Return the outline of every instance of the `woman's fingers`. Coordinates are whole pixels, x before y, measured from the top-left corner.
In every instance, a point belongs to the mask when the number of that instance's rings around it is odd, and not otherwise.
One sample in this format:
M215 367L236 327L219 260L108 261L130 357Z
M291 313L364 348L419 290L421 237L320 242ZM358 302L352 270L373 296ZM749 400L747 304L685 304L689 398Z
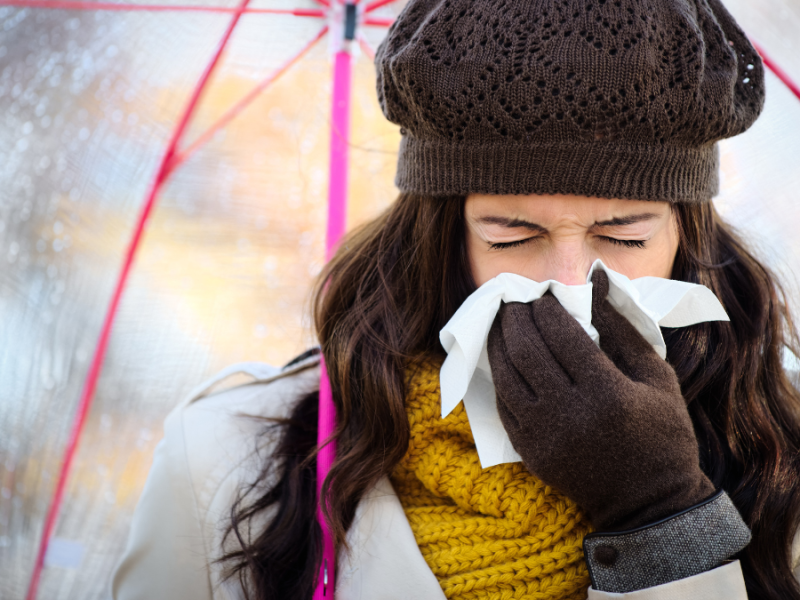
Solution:
M557 362L574 382L582 382L598 369L617 370L608 358L596 345L580 325L560 304L552 294L548 293L532 304L535 324L549 350Z
M607 299L608 291L608 278L604 272L594 272L593 277L592 322L600 336L600 347L623 374L635 381L658 387L669 386L664 391L672 391L677 384L677 380L673 370L666 361L660 358L652 347L636 329L632 323L611 306Z
M609 290L609 282L607 274L601 270L597 270L592 275L592 311L593 317L596 312L606 300Z
M503 303L497 315L493 329L500 323L501 339L497 339L492 343L490 334L490 352L489 356L496 387L498 382L495 376L495 360L492 356L492 347L496 355L501 349L505 356L506 363L498 363L513 366L515 373L524 379L527 385L537 397L546 400L552 397L557 391L570 384L570 381L550 352L534 322L532 314L532 305L523 303Z
M513 365L506 350L503 336L501 319L496 319L490 330L487 347L493 379L495 385L496 399L499 414L504 427L510 434L519 433L522 427L519 419L525 420L526 414L530 414L531 405L537 401L536 393Z

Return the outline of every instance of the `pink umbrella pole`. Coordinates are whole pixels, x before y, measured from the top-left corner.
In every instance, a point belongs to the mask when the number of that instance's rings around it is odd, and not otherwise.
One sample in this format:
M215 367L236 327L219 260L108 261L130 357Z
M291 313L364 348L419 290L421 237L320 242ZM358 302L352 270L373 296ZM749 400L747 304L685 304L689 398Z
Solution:
M334 63L330 151L329 195L328 218L326 234L326 259L330 259L335 251L337 245L345 230L346 224L348 168L349 121L352 65L349 50L341 50L335 54Z
M350 45L355 36L356 12L353 0L344 3L343 10L334 9L332 17L337 22L330 27L332 35L341 37L333 42L338 45L334 55L330 145L328 214L326 236L326 259L330 259L345 230L346 220L350 101L352 70ZM323 502L322 485L334 461L336 448L334 441L328 441L336 428L336 412L324 358L321 365L321 375L319 397L318 440L319 452L317 458L318 519L322 532L322 560L314 600L333 599L335 586L334 575L336 561L334 541L322 510Z

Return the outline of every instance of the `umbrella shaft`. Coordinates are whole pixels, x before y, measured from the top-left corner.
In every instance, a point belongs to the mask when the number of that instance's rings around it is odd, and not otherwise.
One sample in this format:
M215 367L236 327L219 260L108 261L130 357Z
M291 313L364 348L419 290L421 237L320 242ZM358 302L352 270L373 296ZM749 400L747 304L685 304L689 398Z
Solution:
M346 223L351 82L352 78L352 63L349 47L346 43L334 56L330 147L328 212L326 236L326 260L330 259L345 231ZM335 585L335 544L322 512L322 484L335 458L335 442L330 442L320 450L317 459L317 482L319 502L318 517L322 532L322 557L318 583L314 595L315 600L333 599ZM336 413L331 389L323 359L319 398L318 445L322 445L334 433L336 422Z
M326 258L330 259L345 230L346 220L348 173L348 160L351 82L352 76L351 54L344 48L336 53L334 59L333 88L331 116L330 161L328 207L328 221L326 235Z

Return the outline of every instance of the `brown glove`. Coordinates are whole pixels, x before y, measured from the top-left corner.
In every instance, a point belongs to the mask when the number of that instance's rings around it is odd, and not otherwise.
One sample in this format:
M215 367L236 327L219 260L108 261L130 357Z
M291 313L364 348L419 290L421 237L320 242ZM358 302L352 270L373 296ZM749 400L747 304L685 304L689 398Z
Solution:
M500 417L513 445L531 472L581 505L598 531L620 531L647 525L697 504L714 493L714 486L700 469L697 442L676 374L667 362L661 359L627 319L620 315L607 301L608 281L606 274L598 271L593 277L593 322L600 335L600 349L550 293L530 304L510 303L502 305L488 337L488 351Z

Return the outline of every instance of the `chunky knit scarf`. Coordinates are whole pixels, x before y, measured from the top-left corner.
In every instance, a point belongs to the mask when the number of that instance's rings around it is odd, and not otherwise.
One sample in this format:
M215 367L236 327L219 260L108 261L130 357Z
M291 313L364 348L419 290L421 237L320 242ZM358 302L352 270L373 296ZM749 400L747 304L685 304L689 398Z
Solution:
M576 600L586 599L589 577L582 550L582 538L592 529L577 505L530 474L521 463L504 464L482 469L462 402L447 418L441 419L439 379L439 364L429 361L415 364L407 372L408 391L406 405L411 434L408 451L390 476L423 556L438 579L446 597L459 600L486 599Z

